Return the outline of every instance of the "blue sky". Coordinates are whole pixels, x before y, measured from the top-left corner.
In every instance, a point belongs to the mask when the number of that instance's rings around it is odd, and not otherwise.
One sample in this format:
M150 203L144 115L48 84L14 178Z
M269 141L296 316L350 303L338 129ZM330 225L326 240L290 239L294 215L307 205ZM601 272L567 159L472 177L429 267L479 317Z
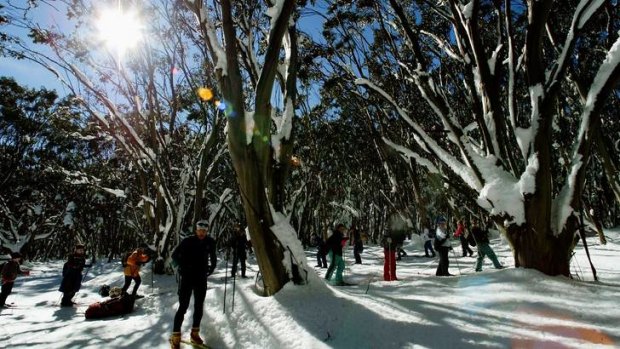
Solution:
M38 64L27 60L18 60L4 57L0 57L0 76L6 76L14 78L20 84L37 89L43 87L56 90L61 94L66 94L65 90L53 74ZM50 6L43 5L31 10L35 21L43 27L54 25L69 30L70 26L66 20L64 11L59 6L58 2L54 2L55 9ZM28 40L26 36L27 32L14 26L2 27L2 31L12 35L17 35ZM2 8L2 13L7 14L11 17L20 17L18 13L8 8Z

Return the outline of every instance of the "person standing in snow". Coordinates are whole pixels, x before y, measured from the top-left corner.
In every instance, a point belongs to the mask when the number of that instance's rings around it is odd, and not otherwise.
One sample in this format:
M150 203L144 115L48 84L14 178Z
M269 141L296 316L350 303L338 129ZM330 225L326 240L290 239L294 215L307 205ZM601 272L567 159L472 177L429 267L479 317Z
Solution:
M428 257L435 257L435 251L433 250L432 243L434 236L435 235L431 234L431 230L426 226L423 228L423 232L422 237L424 241L425 256Z
M235 223L233 227L233 232L234 236L232 240L233 261L232 264L231 277L235 276L237 271L237 267L240 262L241 265L241 278L247 278L246 273L246 263L247 255L246 251L248 243L245 231L239 223Z
M181 340L181 329L185 314L189 306L191 296L194 295L194 309L192 327L190 337L191 342L197 344L203 344L204 342L199 334L199 328L203 313L203 305L207 289L207 277L213 273L215 269L217 261L216 252L216 241L212 238L208 236L208 222L205 220L201 220L196 223L195 235L185 238L174 250L171 257L173 262L173 266L178 266L179 285L178 289L179 303L178 309L174 317L173 330L169 340L172 349L179 349Z
M462 250L462 256L465 257L468 255L473 257L473 252L469 246L466 235L466 230L464 225L463 220L459 220L458 222L457 220L457 228L453 236L459 238L461 244Z
M143 244L138 248L131 253L127 259L126 264L124 268L124 285L122 289L122 293L126 293L133 279L134 285L133 289L132 294L136 299L145 297L141 295L137 295L137 291L141 283L140 270L141 266L149 261L151 257L146 253L149 249L147 245Z
M86 257L83 243L75 246L74 252L68 257L68 261L63 266L63 270L62 274L63 276L59 290L63 295L61 302L61 306L71 306L75 303L71 300L81 287L82 277L82 272L85 267L90 267L91 265L86 265Z
M24 272L20 269L21 255L19 252L13 252L9 261L5 262L1 272L2 280L2 284L0 294L0 308L6 307L6 300L12 291L15 279L16 279L17 275L29 275L29 272Z
M449 273L449 262L448 253L452 248L449 239L449 235L447 231L447 220L443 217L439 217L437 220L437 226L435 240L435 248L440 257L439 264L436 271L436 276L454 276Z
M347 237L345 237L346 230L347 230L344 224L338 224L330 237L327 239L326 243L330 257L330 264L324 278L334 285L344 285L343 274L345 266L343 255L343 248L346 243ZM335 276L332 281L332 277L336 270Z
M496 255L492 249L489 244L488 231L481 229L478 224L478 221L474 219L472 222L471 234L472 234L475 240L478 251L478 255L475 267L475 271L478 272L482 271L482 266L485 256L489 257L494 265L495 269L503 269L503 267L498 260Z
M327 268L327 260L326 262L327 249L325 241L322 236L316 233L312 233L312 242L317 248L317 263L316 267L323 268Z
M388 235L385 235L382 241L384 252L384 281L397 281L398 279L396 276L396 259L397 261L396 253L398 249L398 243L395 239Z
M361 254L363 251L363 243L360 232L354 224L350 227L349 231L349 235L351 239L351 244L353 244L353 251L355 260L355 264L362 264Z

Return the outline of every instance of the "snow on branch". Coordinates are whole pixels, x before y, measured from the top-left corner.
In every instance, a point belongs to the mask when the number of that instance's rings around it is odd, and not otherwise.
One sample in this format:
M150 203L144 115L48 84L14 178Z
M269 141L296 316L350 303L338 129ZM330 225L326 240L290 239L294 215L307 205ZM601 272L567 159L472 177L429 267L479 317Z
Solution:
M440 38L436 35L432 33L422 30L420 30L420 34L421 33L428 36L434 40L438 45L440 49L444 51L449 57L457 61L458 62L464 62L463 58L458 55L450 46L450 44Z
M432 162L406 147L396 144L392 142L386 138L382 138L385 143L392 148L401 153L404 158L414 158L418 164L424 166L431 173L439 173L439 171Z
M549 79L546 84L546 87L553 86L559 83L559 77L563 72L567 63L571 57L570 53L574 47L576 39L575 33L584 26L587 21L589 21L592 16L604 2L604 0L581 0L575 11L570 28L565 40L560 56L558 57L557 64L553 66L553 70L549 73Z
M552 225L552 229L556 235L560 233L570 215L571 215L575 208L571 206L575 200L574 196L579 185L578 181L578 177L581 171L584 171L583 149L588 146L585 144L591 140L590 129L597 106L597 102L606 89L610 89L614 81L618 79L620 67L620 39L619 37L607 53L606 57L599 68L588 93L584 107L581 116L581 123L575 148L571 163L571 170L566 182L560 193L553 203L553 209L555 221Z
M216 70L220 69L223 77L227 75L227 60L225 51L218 39L216 29L209 17L201 1L197 0L193 1L188 1L188 4L198 8L198 10L194 9L198 22L206 33L210 48L216 59L216 64L215 68Z
M474 190L478 190L482 189L482 184L472 169L468 166L460 161L442 148L432 137L428 135L420 125L412 120L404 109L400 108L391 96L381 88L366 79L359 78L354 81L358 85L366 86L370 89L378 93L392 105L397 111L400 116L412 127L414 131L419 137L415 137L416 141L421 143L420 145L426 149L428 149L436 156L456 174L469 186Z

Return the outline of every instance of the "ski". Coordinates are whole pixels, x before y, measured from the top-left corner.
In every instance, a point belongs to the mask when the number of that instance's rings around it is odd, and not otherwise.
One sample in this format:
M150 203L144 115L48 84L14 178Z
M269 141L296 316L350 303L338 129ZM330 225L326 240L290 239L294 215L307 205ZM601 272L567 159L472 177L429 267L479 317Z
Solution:
M184 340L182 338L181 343L190 345L196 348L207 349L213 349L213 348L205 344L201 344L190 342L192 341Z
M358 284L343 282L344 283L335 284L331 284L329 285L339 287L342 286L358 286Z

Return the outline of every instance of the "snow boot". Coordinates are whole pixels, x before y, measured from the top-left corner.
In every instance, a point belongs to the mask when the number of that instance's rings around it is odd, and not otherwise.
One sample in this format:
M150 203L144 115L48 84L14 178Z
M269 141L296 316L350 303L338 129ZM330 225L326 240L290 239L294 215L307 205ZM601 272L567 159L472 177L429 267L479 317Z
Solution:
M198 327L194 327L191 329L190 338L190 339L192 343L201 345L205 343L204 342L200 336L199 333L199 329Z
M179 332L173 332L169 339L171 349L180 349L181 337L181 333Z

